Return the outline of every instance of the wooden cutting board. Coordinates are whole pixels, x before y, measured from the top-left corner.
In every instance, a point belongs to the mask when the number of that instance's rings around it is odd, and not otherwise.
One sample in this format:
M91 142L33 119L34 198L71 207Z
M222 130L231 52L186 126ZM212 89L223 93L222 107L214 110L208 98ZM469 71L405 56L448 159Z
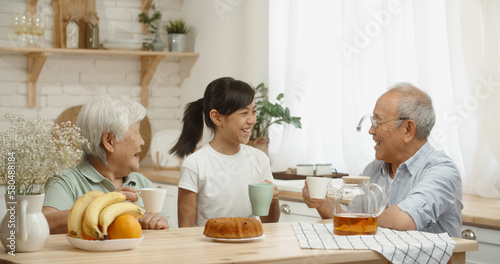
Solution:
M85 36L86 20L90 12L96 12L95 4L95 0L53 0L54 24L54 48L66 48L66 26L71 18L75 19L79 26L79 48L85 48Z

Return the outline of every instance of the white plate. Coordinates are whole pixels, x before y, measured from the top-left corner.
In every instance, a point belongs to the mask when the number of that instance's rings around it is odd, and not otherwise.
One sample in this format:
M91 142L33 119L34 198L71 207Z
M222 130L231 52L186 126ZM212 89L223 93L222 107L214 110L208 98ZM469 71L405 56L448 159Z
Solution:
M215 241L220 242L249 242L254 240L258 240L264 238L265 236L265 234L262 235L258 237L246 238L233 239L217 238L205 236Z
M169 150L174 146L178 139L181 133L181 130L171 129L166 129L168 130L163 130L156 133L153 136L150 147L151 151L151 156L155 165L157 161L156 156L156 152L159 152L159 165L165 167L175 167L179 166L179 160L174 154L169 154Z
M137 246L143 240L144 236L140 238L132 239L114 239L99 241L101 240L87 240L76 238L66 235L67 240L74 246L77 248L89 251L115 251L131 249Z

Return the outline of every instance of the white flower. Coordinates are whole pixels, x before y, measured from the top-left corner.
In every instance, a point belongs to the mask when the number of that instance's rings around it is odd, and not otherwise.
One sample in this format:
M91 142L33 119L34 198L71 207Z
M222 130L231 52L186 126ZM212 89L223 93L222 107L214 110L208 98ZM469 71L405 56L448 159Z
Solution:
M88 142L80 133L80 129L69 122L57 125L44 118L28 119L23 114L6 113L5 118L11 122L11 126L7 131L0 133L0 179L5 186L7 192L14 190L16 195L26 195L43 193L44 189L44 184L47 178L58 173L65 168L76 165L81 158L83 153L80 147L83 144L88 144Z

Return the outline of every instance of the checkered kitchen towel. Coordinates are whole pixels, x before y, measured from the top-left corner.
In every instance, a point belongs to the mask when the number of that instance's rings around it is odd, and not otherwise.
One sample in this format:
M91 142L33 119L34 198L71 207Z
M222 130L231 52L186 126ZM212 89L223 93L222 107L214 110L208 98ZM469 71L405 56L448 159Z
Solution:
M378 231L376 235L349 236L341 236L333 235L333 224L299 223L291 223L301 248L318 249L370 249L379 252L391 262L395 264L400 263L447 263L452 254L456 244L454 240L449 237L447 233L436 234L417 231L398 231L379 227Z

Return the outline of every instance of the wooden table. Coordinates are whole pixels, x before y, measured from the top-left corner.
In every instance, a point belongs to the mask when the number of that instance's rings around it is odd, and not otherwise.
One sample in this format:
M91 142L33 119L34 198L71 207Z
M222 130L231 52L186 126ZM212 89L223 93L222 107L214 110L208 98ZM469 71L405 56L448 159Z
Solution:
M464 208L462 212L462 218L463 224L496 229L500 229L500 199L489 199L470 194L463 194L462 202L464 203ZM151 166L141 166L140 172L148 178L153 181L168 184L177 185L179 180L180 172L172 170L156 170ZM302 193L300 192L286 191L280 190L279 195L280 199L299 202L303 202Z
M265 238L245 243L235 243L215 242L203 236L203 227L187 228L157 231L151 230L143 231L144 239L141 244L131 250L111 252L89 252L75 248L66 240L65 235L51 235L47 243L42 251L29 253L18 253L14 256L10 256L4 252L0 252L0 263L101 263L105 262L125 264L130 263L226 263L387 263L386 259L377 252L369 250L312 250L300 248L290 223L273 223L264 225ZM450 263L465 263L465 252L477 250L477 241L455 239L457 243Z

